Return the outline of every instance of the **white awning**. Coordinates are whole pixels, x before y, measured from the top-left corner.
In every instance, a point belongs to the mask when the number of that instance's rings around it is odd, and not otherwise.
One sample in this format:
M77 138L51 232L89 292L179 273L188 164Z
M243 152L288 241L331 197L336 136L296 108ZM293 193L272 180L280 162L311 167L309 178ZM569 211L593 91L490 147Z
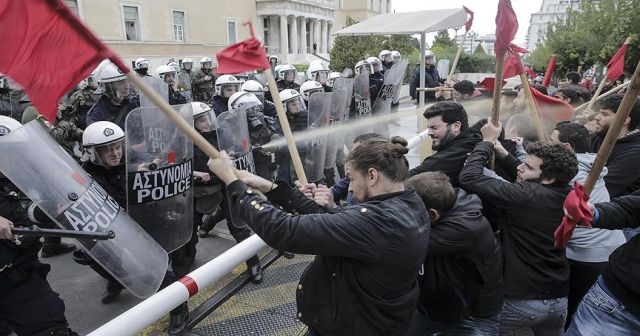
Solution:
M445 29L463 26L467 19L467 14L463 8L451 9L429 10L412 12L392 13L378 15L366 20L337 31L332 35L383 35L406 34L413 34L434 32Z

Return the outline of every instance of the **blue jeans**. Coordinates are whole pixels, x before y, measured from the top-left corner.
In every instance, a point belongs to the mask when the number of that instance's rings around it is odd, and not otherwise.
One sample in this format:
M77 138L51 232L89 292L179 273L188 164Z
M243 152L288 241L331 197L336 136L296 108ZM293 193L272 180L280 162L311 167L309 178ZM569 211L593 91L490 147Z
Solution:
M432 320L423 307L418 306L414 314L407 336L447 335L464 336L499 336L499 314L488 318L477 318L470 316L465 316L456 321L446 325L442 323Z
M606 292L602 287L599 282L596 282L587 293L578 307L577 311L573 316L573 320L565 335L570 336L580 336L603 335L604 332L608 335L637 335L640 330L640 318L632 314L614 297Z
M530 327L536 336L546 336L563 335L564 329L564 323L566 318L568 301L567 297L543 300L531 300L508 298L505 297L500 318L500 330L501 334L511 330Z

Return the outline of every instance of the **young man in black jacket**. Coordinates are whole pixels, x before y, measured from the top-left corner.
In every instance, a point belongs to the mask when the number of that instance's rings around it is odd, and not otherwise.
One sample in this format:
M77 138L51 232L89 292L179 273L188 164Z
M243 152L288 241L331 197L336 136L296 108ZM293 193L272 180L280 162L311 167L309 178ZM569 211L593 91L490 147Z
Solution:
M578 162L572 150L561 144L535 143L529 146L527 159L518 168L517 184L495 179L483 175L483 169L492 154L494 145L500 134L502 128L489 123L482 128L483 141L476 145L460 175L460 183L467 192L476 193L485 202L498 207L502 212L501 230L504 261L504 274L505 296L501 317L501 332L524 327L531 327L537 336L562 335L567 311L567 298L569 291L569 268L564 249L557 249L554 245L554 233L564 214L562 206L565 198L571 189L568 182L578 173Z
M640 152L640 130L637 129L640 124L640 103L637 99L630 113L617 137L617 139L606 165L608 172L604 179L608 191L611 197L626 195L640 189L640 169L637 169ZM604 98L596 103L600 111L595 118L597 129L591 143L592 147L590 152L597 153L623 99L623 95L618 94Z
M392 138L392 140L371 140L355 148L346 160L346 168L354 198L362 203L329 212L284 182L275 183L246 172L234 172L230 158L222 151L219 159L209 161L209 167L227 186L232 207L264 241L272 247L293 252L317 255L302 276L296 292L299 319L310 327L309 335L330 336L405 336L418 299L417 275L427 250L429 222L423 202L415 191L405 189L404 182L407 175L406 144ZM264 193L274 203L282 206L285 210L261 198L247 184Z
M432 140L432 148L436 153L428 157L418 166L409 171L409 176L413 176L428 171L440 171L446 174L450 179L453 186L458 187L458 176L469 154L473 149L476 144L482 140L481 135L469 127L467 114L462 105L451 101L439 102L427 108L423 114L427 120L429 129L428 133Z
M572 323L565 335L570 336L599 335L605 331L611 335L637 335L640 328L640 267L640 235L637 235L615 250L609 257L609 263L607 267L583 299L574 315ZM592 226L611 230L640 226L640 191L632 194L614 199L610 202L596 204L592 210L593 216Z
M426 258L419 276L420 296L417 309L413 319L409 335L421 336L437 332L444 332L448 334L470 334L499 335L499 316L503 300L503 290L502 257L500 248L490 224L482 215L482 205L478 196L467 194L463 189L454 189L447 176L440 172L426 172L407 179L406 185L415 190L425 203L432 225Z

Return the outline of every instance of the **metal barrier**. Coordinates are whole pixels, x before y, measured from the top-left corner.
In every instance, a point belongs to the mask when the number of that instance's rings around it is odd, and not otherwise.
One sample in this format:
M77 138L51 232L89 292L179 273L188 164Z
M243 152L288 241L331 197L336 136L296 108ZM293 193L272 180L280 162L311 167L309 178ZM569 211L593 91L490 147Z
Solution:
M166 315L171 310L187 300L197 293L199 289L204 288L219 280L234 269L238 265L268 246L258 235L252 235L209 262L180 279L154 295L148 298L92 332L89 336L134 335L139 331Z

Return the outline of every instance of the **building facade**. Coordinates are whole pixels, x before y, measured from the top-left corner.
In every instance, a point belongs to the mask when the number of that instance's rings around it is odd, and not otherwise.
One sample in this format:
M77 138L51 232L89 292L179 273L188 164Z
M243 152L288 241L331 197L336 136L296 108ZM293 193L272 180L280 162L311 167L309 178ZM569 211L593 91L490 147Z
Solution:
M494 34L480 35L472 31L467 34L467 37L463 44L462 42L464 34L456 35L455 40L458 45L462 44L464 53L470 54L474 52L480 44L487 54L491 55L495 55L494 49L494 45L496 38Z
M526 48L530 51L535 50L538 43L544 42L547 30L548 24L560 21L565 19L567 14L568 9L577 9L581 0L543 0L539 11L531 14L530 23L527 36ZM599 0L590 0L595 3L599 3Z
M257 37L264 41L267 53L278 55L282 63L303 64L318 58L312 54L328 59L333 39L331 33L345 27L346 18L351 17L358 21L383 13L391 12L392 0L235 0L231 2L223 0L64 0L67 4L90 29L121 57L130 63L141 56L149 59L154 69L172 59L177 61L186 57L193 59L197 68L200 57L206 56L214 58L217 52L229 45L248 38L250 30L242 25L248 21L252 23Z

